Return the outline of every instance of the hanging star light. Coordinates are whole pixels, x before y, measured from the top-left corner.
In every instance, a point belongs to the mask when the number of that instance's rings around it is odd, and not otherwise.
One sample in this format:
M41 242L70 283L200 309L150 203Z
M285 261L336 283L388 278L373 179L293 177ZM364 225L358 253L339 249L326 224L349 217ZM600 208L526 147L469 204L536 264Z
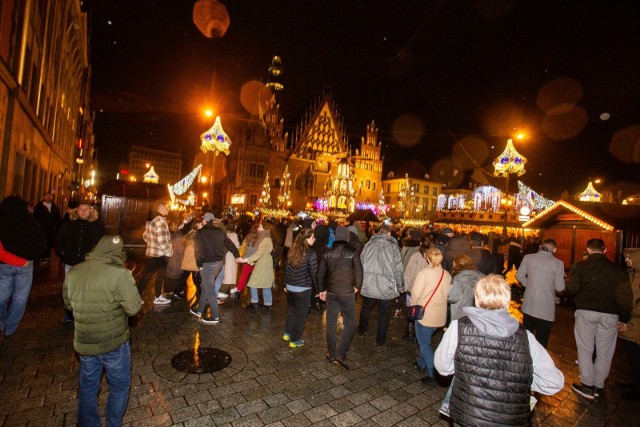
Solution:
M593 186L592 182L589 182L587 188L580 194L579 199L580 201L595 202L600 202L602 201L601 196Z
M201 150L205 153L210 151L214 152L216 156L220 153L229 154L229 148L232 142L228 136L224 131L220 122L220 117L217 116L212 127L200 136L201 142Z
M144 175L143 180L143 182L148 183L152 183L157 184L159 181L159 177L155 171L153 166L151 166L148 172Z
M181 195L185 193L189 188L192 184L196 177L199 173L201 169L202 165L200 164L187 175L177 182L170 187L170 191L177 195Z
M508 174L515 173L519 176L523 175L525 171L524 167L527 161L527 159L519 153L516 150L511 139L509 139L506 148L500 156L494 160L493 164L495 176L500 176L507 177Z

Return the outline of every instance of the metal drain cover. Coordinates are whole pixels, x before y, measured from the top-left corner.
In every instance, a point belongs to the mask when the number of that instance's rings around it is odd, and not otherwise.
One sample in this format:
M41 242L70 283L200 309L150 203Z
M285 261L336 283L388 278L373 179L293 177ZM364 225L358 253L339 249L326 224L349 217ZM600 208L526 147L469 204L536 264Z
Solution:
M203 348L201 347L196 350L189 350L183 351L175 355L172 359L171 364L176 370L187 373L197 374L208 373L218 371L223 369L231 363L232 359L230 354L220 349L208 347Z

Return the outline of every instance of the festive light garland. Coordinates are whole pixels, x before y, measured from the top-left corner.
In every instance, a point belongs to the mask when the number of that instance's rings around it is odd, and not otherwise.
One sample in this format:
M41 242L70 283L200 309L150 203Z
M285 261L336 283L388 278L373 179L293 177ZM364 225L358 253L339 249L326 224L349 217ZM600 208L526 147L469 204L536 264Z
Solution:
M230 152L229 148L232 142L228 136L224 131L220 122L220 117L217 116L212 127L200 136L201 142L201 149L205 154L209 151L214 152L216 156L223 152L227 156Z
M159 181L159 177L155 171L153 166L151 166L148 172L144 175L143 180L143 182L157 184Z
M286 165L284 172L281 179L279 195L278 196L278 204L281 209L285 208L290 200L290 191L291 181L290 174L288 170L288 165Z
M506 148L500 156L494 160L493 164L495 176L501 176L506 177L508 174L515 173L519 176L523 175L526 172L524 166L528 160L517 151L513 145L513 141L509 138Z
M587 220L604 229L608 231L613 231L615 227L609 224L566 202L562 200L560 200L550 207L546 209L540 213L534 218L524 223L522 227L529 227L533 223L540 218L561 207L563 207L581 216Z
M257 209L261 214L264 217L269 217L280 218L287 217L291 214L288 210L284 209L277 209L271 208L261 207Z
M270 194L269 175L267 171L266 175L262 190L260 199L259 200L259 205L262 207L268 208L269 207L271 202Z
M518 181L518 186L519 192L516 198L516 209L526 206L536 212L544 210L554 205L554 201L547 199L540 195L520 181Z
M172 192L176 195L181 195L185 193L189 188L192 184L196 177L199 173L201 169L202 165L200 164L187 175L180 180L174 184L169 186L170 188L170 192Z
M579 199L580 201L595 202L600 202L602 201L601 196L593 186L592 182L589 182L587 188L580 194Z

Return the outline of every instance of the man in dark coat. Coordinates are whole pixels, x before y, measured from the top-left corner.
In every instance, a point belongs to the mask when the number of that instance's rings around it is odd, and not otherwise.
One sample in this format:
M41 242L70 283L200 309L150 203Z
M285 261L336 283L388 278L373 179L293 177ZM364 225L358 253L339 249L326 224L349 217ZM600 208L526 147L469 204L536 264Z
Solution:
M18 267L0 263L0 333L0 337L4 342L5 336L11 336L17 328L25 311L33 279L33 261L40 257L47 245L40 224L29 215L26 202L18 196L8 196L0 204L0 241L6 250L29 261L26 266Z
M99 219L98 211L93 209L90 203L84 201L79 203L77 208L69 211L69 221L65 222L55 239L55 245L56 253L65 264L65 276L71 268L71 267L84 261L85 255L91 251L106 232L105 227ZM65 309L63 323L69 323L73 319L70 311Z
M33 218L39 222L45 235L47 245L43 251L42 258L42 262L48 262L50 257L51 250L54 246L54 239L62 223L62 217L59 209L53 201L53 197L52 193L48 192L43 195L43 200L41 201L34 207Z

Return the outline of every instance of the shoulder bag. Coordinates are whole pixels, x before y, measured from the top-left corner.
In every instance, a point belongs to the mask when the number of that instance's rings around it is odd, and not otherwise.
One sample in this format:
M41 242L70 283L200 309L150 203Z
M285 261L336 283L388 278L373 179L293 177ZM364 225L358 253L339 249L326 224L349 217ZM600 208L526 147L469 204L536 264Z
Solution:
M438 283L436 287L429 298L427 302L424 306L420 305L413 305L408 307L407 318L409 320L417 321L422 319L426 308L435 294L440 285L444 275L444 268L442 274Z

